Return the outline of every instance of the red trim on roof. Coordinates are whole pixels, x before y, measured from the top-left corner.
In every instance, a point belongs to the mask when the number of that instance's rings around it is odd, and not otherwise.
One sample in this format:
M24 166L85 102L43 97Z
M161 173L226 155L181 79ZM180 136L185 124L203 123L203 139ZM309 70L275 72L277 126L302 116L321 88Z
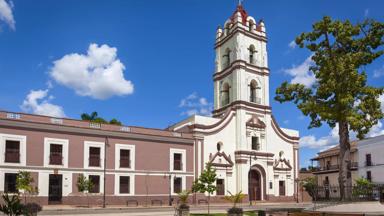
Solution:
M242 5L238 5L236 9L231 18L232 22L234 21L234 18L237 12L240 12L242 18L242 22L245 26L246 24L248 15L246 11L245 10Z

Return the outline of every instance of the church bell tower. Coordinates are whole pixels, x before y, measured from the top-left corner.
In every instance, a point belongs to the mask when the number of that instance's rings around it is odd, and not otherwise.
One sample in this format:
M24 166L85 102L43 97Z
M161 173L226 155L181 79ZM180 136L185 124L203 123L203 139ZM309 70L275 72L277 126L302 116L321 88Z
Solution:
M216 54L215 63L215 71L213 76L214 82L214 107L213 116L219 117L225 113L227 109L237 105L256 107L269 107L269 75L267 51L266 47L267 41L265 26L262 20L256 22L254 18L249 16L240 3L231 17L224 23L224 28L218 27L216 34L215 49Z
M217 29L215 44L215 70L213 75L214 85L214 108L212 117L193 116L171 127L175 131L193 133L197 139L196 152L203 152L197 156L198 165L196 178L204 169L204 164L210 162L216 169L218 178L224 191L238 192L242 191L248 195L249 200L266 200L294 197L296 189L295 182L298 175L298 150L299 134L296 130L280 128L273 116L269 98L269 79L270 71L268 67L267 38L265 25L262 20L257 21L247 13L240 2L233 13L223 26Z

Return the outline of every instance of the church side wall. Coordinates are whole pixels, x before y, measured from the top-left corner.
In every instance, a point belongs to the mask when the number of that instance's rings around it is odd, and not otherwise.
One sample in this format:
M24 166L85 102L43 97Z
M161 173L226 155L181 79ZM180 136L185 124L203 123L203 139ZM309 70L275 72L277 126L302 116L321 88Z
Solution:
M204 152L204 156L203 160L204 164L210 161L210 155L214 155L218 152L217 147L217 143L222 142L222 147L220 151L224 153L228 156L230 156L231 161L235 164L235 159L234 155L236 139L235 138L236 120L235 116L226 126L226 127L212 134L208 134L204 135L204 146L203 144ZM225 194L228 195L227 190L234 194L236 191L236 174L237 176L236 170L234 165L232 168L216 167L217 171L217 178L224 179L225 190ZM222 157L220 157L222 165L228 162ZM213 194L216 195L216 193Z
M282 150L284 153L282 157L289 161L290 165L292 166L292 170L288 171L280 171L270 172L268 176L269 178L269 182L272 182L272 189L268 189L268 194L275 196L279 196L279 181L285 181L286 189L286 196L293 196L295 192L294 190L295 186L294 177L298 177L297 167L298 161L298 157L294 153L294 145L286 141L279 136L272 127L272 119L270 115L266 116L267 134L267 140L268 144L267 147L267 151L271 151L275 154L274 158L275 160L279 158L279 154ZM296 171L296 174L293 172ZM296 169L294 168L296 165ZM270 169L273 170L273 168Z

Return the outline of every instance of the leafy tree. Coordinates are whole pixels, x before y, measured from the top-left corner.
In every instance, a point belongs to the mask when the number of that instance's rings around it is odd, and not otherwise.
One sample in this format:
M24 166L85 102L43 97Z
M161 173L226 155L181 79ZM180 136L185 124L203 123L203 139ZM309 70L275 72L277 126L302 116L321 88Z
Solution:
M312 32L302 33L295 41L301 48L305 47L311 51L314 64L310 69L316 78L315 84L311 86L305 86L301 84L291 84L284 82L276 91L275 100L280 102L293 101L303 114L312 118L308 128L319 127L325 122L332 128L339 126L339 143L340 147L339 162L340 166L339 173L339 180L341 200L351 200L351 191L352 181L350 167L350 147L349 134L350 130L357 132L357 136L360 140L383 116L378 98L383 93L383 89L367 85L367 76L363 66L368 65L384 53L381 49L383 44L384 24L373 20L368 20L354 25L349 21L334 21L329 17L325 17L320 21L314 24Z
M86 178L83 174L80 174L77 179L77 185L78 191L86 194L87 196L88 203L88 207L90 206L89 201L88 193L92 190L94 186L91 180Z
M192 186L192 190L193 192L208 193L208 216L210 213L210 198L211 194L217 190L217 188L215 184L217 178L216 177L216 170L212 168L212 166L210 163L206 163L206 167L204 171L201 174L198 179L195 180Z
M316 192L317 182L315 177L308 177L304 179L301 183L307 193L311 196L314 201L316 194Z
M38 191L38 189L31 184L35 181L34 180L33 177L32 177L30 172L26 171L19 171L16 180L16 188L23 193L24 197L24 202L26 205L27 195L35 193L39 192Z

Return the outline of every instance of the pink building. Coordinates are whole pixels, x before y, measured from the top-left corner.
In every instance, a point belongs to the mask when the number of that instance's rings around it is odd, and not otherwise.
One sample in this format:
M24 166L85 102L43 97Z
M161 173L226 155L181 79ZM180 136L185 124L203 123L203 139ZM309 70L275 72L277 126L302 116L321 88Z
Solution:
M37 197L42 204L53 203L78 204L85 201L85 197L78 192L76 184L78 176L82 174L93 182L95 186L90 193L91 201L101 204L104 191L104 170L105 172L105 191L107 203L124 204L131 198L143 204L147 201L149 205L152 200L161 200L165 205L168 201L169 192L173 196L180 191L191 187L195 175L194 171L195 153L194 145L195 140L191 134L146 128L121 126L93 123L70 119L60 119L42 116L19 113L0 112L0 191L11 193L16 191L16 174L20 169L31 172L39 191Z

